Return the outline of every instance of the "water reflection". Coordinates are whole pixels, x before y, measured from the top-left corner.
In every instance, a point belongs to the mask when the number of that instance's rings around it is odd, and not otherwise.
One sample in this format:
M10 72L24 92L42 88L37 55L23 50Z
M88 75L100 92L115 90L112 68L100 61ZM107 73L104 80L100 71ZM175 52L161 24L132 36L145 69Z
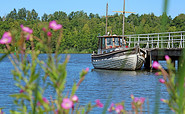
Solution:
M114 75L121 76L135 76L139 74L139 72L135 71L124 71L114 70L110 70L96 69L92 69L92 72L94 72L101 76L107 76L112 75L116 76Z

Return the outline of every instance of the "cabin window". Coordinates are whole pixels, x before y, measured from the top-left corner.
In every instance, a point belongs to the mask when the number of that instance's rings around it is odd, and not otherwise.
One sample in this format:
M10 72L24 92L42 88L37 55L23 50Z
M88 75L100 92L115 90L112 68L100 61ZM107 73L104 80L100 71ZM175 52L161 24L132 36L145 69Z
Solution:
M115 46L119 46L119 38L114 38Z
M104 49L105 47L105 38L100 38L99 41L99 49Z
M107 46L112 46L113 45L113 41L112 38L107 38Z
M120 44L122 47L122 37L120 40Z
M104 50L105 46L105 38L100 39L102 40L102 47Z
M98 48L101 49L101 40L100 38L98 42L100 42L98 44Z

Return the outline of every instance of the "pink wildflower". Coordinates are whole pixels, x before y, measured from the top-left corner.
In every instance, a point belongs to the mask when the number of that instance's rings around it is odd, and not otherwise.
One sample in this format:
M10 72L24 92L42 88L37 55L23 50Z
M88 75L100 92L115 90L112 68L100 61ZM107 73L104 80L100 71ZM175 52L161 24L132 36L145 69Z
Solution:
M48 33L47 31L47 36L51 37L52 35L53 34L49 31Z
M136 108L133 102L131 102L132 109L135 109Z
M55 114L58 114L59 112L59 110L57 110L56 109Z
M165 55L166 62L169 64L170 62L171 64L171 60L169 56L167 55Z
M145 100L145 98L141 97L139 100L140 103L143 104Z
M0 109L0 114L4 114L5 113L1 110L3 109Z
M121 105L117 105L115 109L116 113L120 114L123 109L123 106Z
M142 98L135 97L133 100L132 105L137 104L138 105L142 105L144 103L145 99L146 98L140 97Z
M89 70L88 66L85 71L88 72Z
M73 104L73 103L70 99L66 98L64 98L62 103L61 106L61 107L65 109L69 109L72 108Z
M4 114L1 108L0 109L0 114Z
M44 96L42 99L45 103L49 104L49 102Z
M33 30L28 27L24 27L21 23L20 27L23 29L21 30L27 33L32 34L33 32Z
M161 98L160 100L163 102L166 100Z
M160 100L165 103L168 103L168 101L164 99L161 98Z
M42 98L43 102L38 101L37 104L37 106L41 106L42 104L40 103L44 103L42 102L49 104L49 101L44 97Z
M23 93L24 91L22 88L19 92L19 93Z
M29 40L30 38L30 34L27 34L26 36L26 40Z
M155 75L158 76L162 75L162 73L160 72L156 72Z
M156 61L154 61L152 67L153 65L153 68L157 69L161 69L162 68L160 64Z
M11 34L10 32L5 32L3 35L1 41L0 39L0 44L7 44L11 43L12 39Z
M58 30L62 28L62 25L58 24L57 24L55 20L51 21L49 23L49 28L50 28L56 31L57 30Z
M133 102L137 103L140 99L137 97L135 97L133 101Z
M131 99L133 100L134 99L134 95L132 93L131 95Z
M75 94L72 98L73 103L74 102L78 102L78 98Z
M165 55L166 62L167 61L171 60L169 59L171 58L167 55Z
M141 96L140 101L142 104L145 102L145 98L143 97L142 98Z
M96 102L96 106L102 108L103 106L103 105L98 98L95 102Z
M161 83L165 83L165 80L163 79L159 79L160 84Z
M38 100L37 105L37 106L41 106L41 104Z
M114 110L114 103L112 103L110 107L109 109L108 107L108 111L111 112Z
M46 32L46 28L43 27L42 29L45 33Z

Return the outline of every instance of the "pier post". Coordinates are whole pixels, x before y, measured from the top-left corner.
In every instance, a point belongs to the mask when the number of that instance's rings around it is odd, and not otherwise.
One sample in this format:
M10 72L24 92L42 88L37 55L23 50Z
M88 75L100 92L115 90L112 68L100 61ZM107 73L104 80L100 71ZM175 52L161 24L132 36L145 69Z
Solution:
M160 48L159 43L159 33L158 35L158 39L157 44L157 48Z
M182 45L183 38L182 35L182 31L181 34L181 38L179 48L180 48L184 47Z
M145 59L144 67L148 69L151 69L152 67L152 62L151 55L151 51L147 50L147 57Z

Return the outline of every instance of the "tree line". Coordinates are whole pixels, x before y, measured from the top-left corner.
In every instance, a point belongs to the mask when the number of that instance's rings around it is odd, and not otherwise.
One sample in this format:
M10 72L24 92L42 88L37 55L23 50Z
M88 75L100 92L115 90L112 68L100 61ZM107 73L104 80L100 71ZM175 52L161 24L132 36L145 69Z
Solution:
M38 27L43 27L53 20L56 20L58 23L63 25L63 35L62 42L60 48L60 53L69 52L88 52L92 53L92 51L97 50L97 46L98 40L97 35L105 35L106 18L97 14L90 13L89 15L83 11L78 11L67 14L62 11L57 11L52 14L43 14L43 16L39 17L37 12L33 9L30 11L25 8L22 8L18 10L14 9L9 13L6 16L0 17L0 37L6 31L12 30L10 31L16 32L15 39L19 39L21 30L20 25L22 24L29 27L33 29L33 35L38 37L42 37L41 36L42 29ZM162 32L185 31L185 14L180 14L173 19L165 14L159 16L155 16L153 12L149 14L141 14L143 15L135 14L131 14L125 18L125 34L155 33ZM123 15L116 13L108 18L108 33L113 34L122 35L122 23ZM55 46L56 42L54 37L58 36L59 34L58 32L54 32L52 40L53 50L55 50ZM162 21L164 17L166 21L163 27ZM1 44L0 48L2 49L3 47ZM30 45L29 41L27 45ZM37 44L36 40L34 43Z

